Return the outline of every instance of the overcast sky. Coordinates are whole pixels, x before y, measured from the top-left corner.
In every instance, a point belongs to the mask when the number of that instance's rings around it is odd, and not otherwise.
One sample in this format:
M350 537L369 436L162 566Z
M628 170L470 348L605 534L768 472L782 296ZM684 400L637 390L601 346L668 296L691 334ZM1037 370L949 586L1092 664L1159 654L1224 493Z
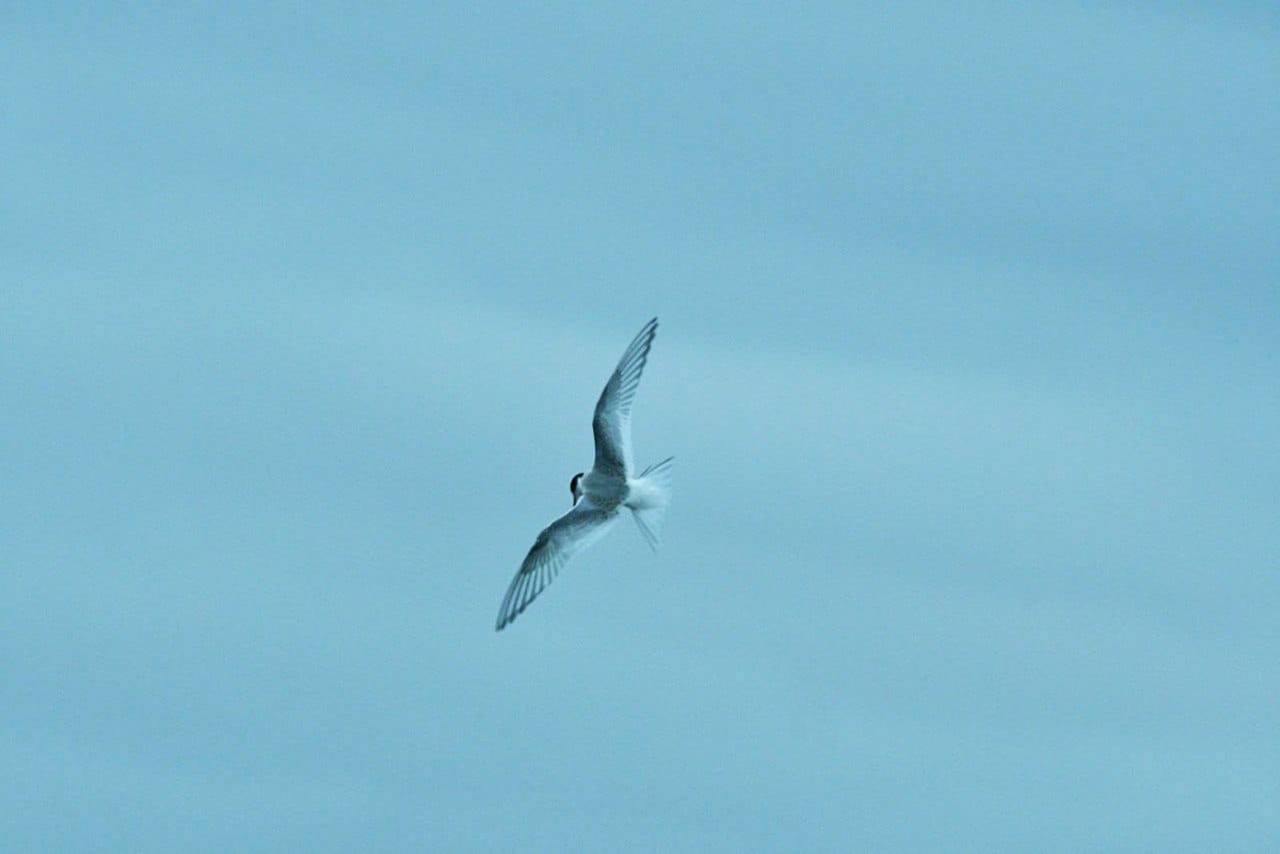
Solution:
M1280 157L1280 18L1269 3L901 3L878 5L605 4L163 5L103 13L100 4L10 4L0 15L0 732L0 837L16 850L484 850L1262 851L1280 845ZM676 492L662 552L652 556L629 521L574 562L511 629L495 635L492 622L509 580L539 529L569 507L568 478L591 462L590 407L629 338L655 313L663 320L633 415L637 462L677 455Z

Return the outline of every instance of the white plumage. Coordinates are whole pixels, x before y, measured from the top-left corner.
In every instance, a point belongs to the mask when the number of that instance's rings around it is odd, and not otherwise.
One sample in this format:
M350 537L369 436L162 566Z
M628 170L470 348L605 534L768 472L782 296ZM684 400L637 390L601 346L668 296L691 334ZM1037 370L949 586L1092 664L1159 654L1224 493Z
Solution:
M499 631L517 618L546 587L573 555L605 534L618 519L623 508L630 509L645 540L656 550L671 491L671 457L632 475L631 410L659 321L655 317L642 328L623 354L599 398L594 413L595 462L590 472L571 481L574 507L540 533L510 585L500 607L495 627Z

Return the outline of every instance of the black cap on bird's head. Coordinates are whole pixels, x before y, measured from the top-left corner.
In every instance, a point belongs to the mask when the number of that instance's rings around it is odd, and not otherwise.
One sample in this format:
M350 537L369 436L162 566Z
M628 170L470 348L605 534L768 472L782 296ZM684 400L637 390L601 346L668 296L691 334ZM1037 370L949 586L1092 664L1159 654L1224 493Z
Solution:
M578 490L579 482L584 475L581 471L573 476L570 482L570 489L574 505L580 496L579 489Z

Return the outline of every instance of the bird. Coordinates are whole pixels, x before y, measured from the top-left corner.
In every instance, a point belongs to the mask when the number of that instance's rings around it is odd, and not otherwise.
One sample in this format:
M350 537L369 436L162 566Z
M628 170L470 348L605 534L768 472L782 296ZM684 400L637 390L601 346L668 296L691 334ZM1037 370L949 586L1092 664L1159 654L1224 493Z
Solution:
M540 532L506 591L494 627L499 632L512 623L555 578L566 563L582 549L604 536L623 514L623 510L630 510L643 538L656 553L659 544L662 525L670 500L673 456L635 472L632 459L631 410L658 326L656 317L645 324L622 355L596 403L592 423L596 458L589 473L577 472L568 482L572 501L571 509Z

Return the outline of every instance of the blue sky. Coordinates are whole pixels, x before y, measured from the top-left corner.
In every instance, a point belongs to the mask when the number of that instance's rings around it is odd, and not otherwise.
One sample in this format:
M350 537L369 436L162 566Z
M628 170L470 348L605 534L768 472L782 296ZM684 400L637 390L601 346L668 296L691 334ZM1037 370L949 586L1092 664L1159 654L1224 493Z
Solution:
M0 400L3 678L0 835L23 850L828 850L1259 851L1280 844L1280 522L1280 242L1280 17L1265 4L839 4L805 6L555 4L147 6L52 4L3 10L0 144ZM663 322L635 410L637 460L677 455L676 494L662 553L653 557L629 524L582 556L509 632L491 631L503 590L539 528L568 507L567 478L591 462L589 408L629 337L655 313Z

